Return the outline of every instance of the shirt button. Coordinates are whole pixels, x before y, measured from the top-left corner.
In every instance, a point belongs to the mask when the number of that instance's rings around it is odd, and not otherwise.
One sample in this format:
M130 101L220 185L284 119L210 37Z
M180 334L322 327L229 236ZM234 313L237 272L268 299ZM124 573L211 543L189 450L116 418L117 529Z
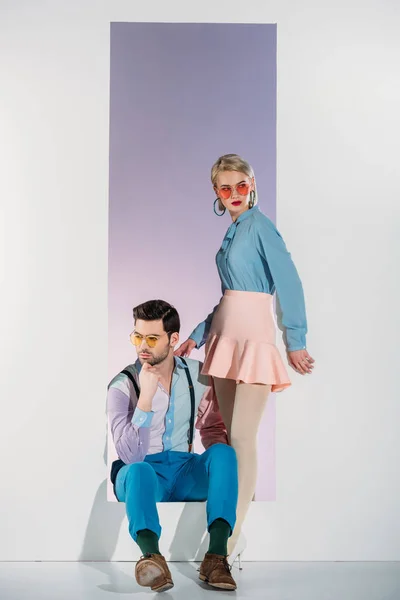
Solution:
M168 423L171 423L172 422L170 418L168 421Z
M170 439L167 435L166 439L169 440Z

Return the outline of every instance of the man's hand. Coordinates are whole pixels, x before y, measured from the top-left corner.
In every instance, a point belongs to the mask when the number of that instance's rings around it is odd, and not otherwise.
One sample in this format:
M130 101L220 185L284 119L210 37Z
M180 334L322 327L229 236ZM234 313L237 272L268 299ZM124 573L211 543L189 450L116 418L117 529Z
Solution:
M138 403L138 407L145 412L150 412L152 409L152 403L160 380L160 376L157 370L157 368L152 366L147 363L144 363L141 370L139 377L140 391L140 395Z
M314 360L308 353L306 349L288 352L288 360L290 365L299 373L303 375L307 374L311 374L314 367Z
M191 355L192 350L196 347L196 343L193 339L189 338L189 339L182 343L179 347L174 353L175 356L182 356L186 357Z

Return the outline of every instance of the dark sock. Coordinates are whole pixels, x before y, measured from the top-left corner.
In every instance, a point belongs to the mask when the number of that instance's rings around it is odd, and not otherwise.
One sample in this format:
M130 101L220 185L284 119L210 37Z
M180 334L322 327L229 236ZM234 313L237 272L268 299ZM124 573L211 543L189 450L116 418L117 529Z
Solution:
M159 548L158 539L157 535L151 530L146 529L138 532L137 537L137 542L143 554L149 553L152 554L160 554Z
M221 555L223 556L227 556L227 545L229 537L231 533L231 527L224 519L218 518L209 526L210 542L208 553Z

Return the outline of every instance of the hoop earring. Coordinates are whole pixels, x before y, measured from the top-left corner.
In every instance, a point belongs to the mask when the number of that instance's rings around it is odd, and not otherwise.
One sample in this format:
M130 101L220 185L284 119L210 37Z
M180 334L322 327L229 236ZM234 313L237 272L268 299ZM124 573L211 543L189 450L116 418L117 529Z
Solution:
M250 199L248 204L249 208L250 209L254 207L255 203L255 191L253 190L251 190L250 195Z
M216 198L213 205L213 209L215 214L220 217L224 215L226 210L225 206L223 210L221 213L218 213L216 210L216 203L221 199L217 198Z

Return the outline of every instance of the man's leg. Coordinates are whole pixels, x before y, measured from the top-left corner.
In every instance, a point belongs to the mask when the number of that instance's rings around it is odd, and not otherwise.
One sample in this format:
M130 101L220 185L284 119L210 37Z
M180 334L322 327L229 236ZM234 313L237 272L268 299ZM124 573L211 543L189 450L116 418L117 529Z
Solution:
M143 586L150 587L154 591L165 591L173 587L172 577L164 558L159 551L158 542L161 532L156 502L162 500L165 492L152 466L144 461L124 466L118 473L115 487L117 497L121 502L125 502L129 525L129 532L131 536L138 544L144 555L136 565L135 573L137 582Z
M216 444L200 455L194 455L189 459L185 468L181 472L175 484L173 492L173 499L177 501L203 501L207 499L207 523L210 536L210 546L200 568L200 578L214 587L231 590L236 589L236 585L232 577L227 560L227 542L235 526L238 491L237 463L234 449L224 444Z
M232 531L236 521L236 509L238 493L238 483L236 454L233 448L225 444L215 444L200 455L193 455L181 473L175 485L173 492L174 501L202 501L207 500L207 523L209 528L215 520L222 519L228 523Z
M116 483L116 493L119 501L125 502L129 526L129 532L134 541L138 543L144 553L148 550L142 548L139 543L138 536L139 532L146 531L151 533L156 536L157 546L161 531L156 503L161 500L163 491L160 485L156 474L151 465L145 462L140 462L124 466L118 473Z

